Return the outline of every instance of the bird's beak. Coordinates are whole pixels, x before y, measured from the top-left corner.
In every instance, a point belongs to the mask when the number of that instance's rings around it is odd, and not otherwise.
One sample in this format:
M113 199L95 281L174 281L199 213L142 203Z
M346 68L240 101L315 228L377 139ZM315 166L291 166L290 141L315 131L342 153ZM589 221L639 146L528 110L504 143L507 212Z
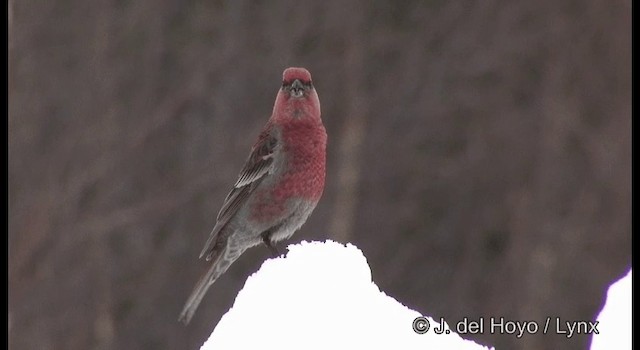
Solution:
M295 79L291 86L290 91L291 96L293 97L297 97L298 98L303 96L304 92L304 87L302 83L299 79Z

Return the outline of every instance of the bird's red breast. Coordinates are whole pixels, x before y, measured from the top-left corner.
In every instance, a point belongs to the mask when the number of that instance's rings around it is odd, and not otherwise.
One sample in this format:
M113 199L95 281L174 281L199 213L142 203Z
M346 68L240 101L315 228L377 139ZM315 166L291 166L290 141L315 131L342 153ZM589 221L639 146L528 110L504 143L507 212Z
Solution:
M255 194L255 200L252 207L252 216L253 220L267 221L281 216L285 210L289 199L300 199L317 203L322 195L324 189L326 168L326 149L327 135L323 125L307 120L303 123L299 121L280 125L282 147L283 147L281 156L286 157L286 169L282 170L275 182L274 186L257 190Z
M288 170L282 174L281 184L274 189L274 196L284 198L294 196L317 201L321 196L324 188L326 160L326 148L327 136L324 126L310 120L305 122L291 123L282 126L282 136L285 153L288 157Z

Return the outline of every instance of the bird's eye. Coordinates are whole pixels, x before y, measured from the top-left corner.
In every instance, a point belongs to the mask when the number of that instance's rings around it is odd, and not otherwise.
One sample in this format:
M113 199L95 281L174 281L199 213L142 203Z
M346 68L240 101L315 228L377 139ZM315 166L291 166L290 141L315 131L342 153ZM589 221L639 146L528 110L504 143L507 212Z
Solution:
M302 85L306 88L312 88L313 86L312 82L310 81L302 81ZM293 83L294 82L290 81L283 80L282 85L283 88L288 87L290 87Z

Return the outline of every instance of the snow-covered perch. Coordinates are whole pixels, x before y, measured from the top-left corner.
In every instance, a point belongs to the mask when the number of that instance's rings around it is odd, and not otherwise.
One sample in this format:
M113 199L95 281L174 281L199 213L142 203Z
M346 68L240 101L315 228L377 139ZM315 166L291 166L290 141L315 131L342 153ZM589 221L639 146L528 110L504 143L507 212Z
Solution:
M598 323L597 327L598 334L594 333L592 339L591 350L618 349L623 350L632 349L632 269L627 274L609 287L605 304L597 319Z
M225 314L201 350L220 349L386 349L487 349L471 341L463 339L452 331L448 334L434 334L433 329L441 325L429 318L430 330L424 334L417 334L412 327L414 320L422 314L410 309L383 293L372 281L371 272L365 257L359 249L352 245L344 245L330 241L326 242L305 242L287 247L289 251L286 256L265 261L258 272L249 277L236 299L233 307Z

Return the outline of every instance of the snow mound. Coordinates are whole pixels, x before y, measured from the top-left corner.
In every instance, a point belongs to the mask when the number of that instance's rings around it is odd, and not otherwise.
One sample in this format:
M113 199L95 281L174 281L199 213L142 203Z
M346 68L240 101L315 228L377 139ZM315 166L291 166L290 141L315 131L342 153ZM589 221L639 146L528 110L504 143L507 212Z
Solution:
M431 325L425 334L417 334L413 329L414 320L423 315L408 308L383 292L372 281L371 271L363 253L356 247L350 244L344 245L331 241L323 242L304 242L289 246L287 255L265 261L259 270L248 278L243 289L238 294L233 307L225 314L201 350L218 349L364 349L368 348L411 349L487 349L471 341L465 340L453 332L437 334L432 331L441 325L430 318L423 318Z

